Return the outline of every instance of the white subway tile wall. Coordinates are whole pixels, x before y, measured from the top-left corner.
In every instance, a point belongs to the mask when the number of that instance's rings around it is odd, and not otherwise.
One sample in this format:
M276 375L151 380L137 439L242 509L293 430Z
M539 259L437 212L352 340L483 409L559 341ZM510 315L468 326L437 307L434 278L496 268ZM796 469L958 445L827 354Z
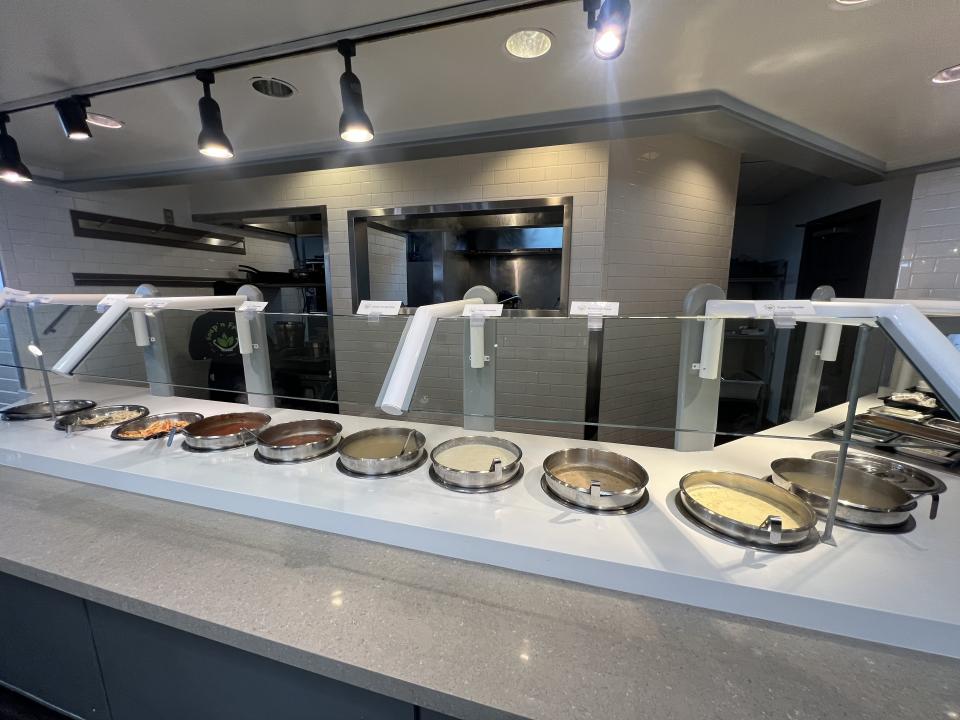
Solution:
M574 205L570 298L599 299L601 292L600 258L602 253L609 143L599 142L566 146L531 148L522 150L366 166L358 168L340 168L251 179L199 184L189 188L192 211L200 213L261 208L325 205L328 211L334 311L340 314L352 313L347 220L347 212L352 209L573 195Z
M621 301L621 315L678 315L688 289L705 282L726 288L739 174L739 153L692 137L671 135L621 140L611 142L605 233L603 243L603 286L605 299ZM616 425L672 428L675 423L680 323L674 319L608 320L605 330L600 422L605 425L599 434L604 440L660 445L671 445L673 433L633 429Z
M194 276L238 276L237 263L250 264L264 270L288 270L293 256L285 244L248 237L246 256L143 245L73 236L69 210L76 209L162 223L164 207L174 210L176 223L191 226L190 200L186 187L176 187L91 193L75 193L32 184L30 187L0 187L0 258L5 286L41 293L52 292L103 293L134 290L114 287L74 287L73 272ZM145 380L142 352L134 344L129 320L122 321L80 366L79 375ZM206 370L188 358L187 341L193 313L168 313L167 334L175 371L192 382L202 380ZM53 332L42 336L41 344L48 367L63 353L96 318L93 308L74 308ZM14 321L13 331L21 364L31 365L31 357L24 352L29 338L24 308L14 308L3 313ZM37 322L41 332L63 308L51 306L36 309ZM179 288L176 294L210 294L210 288ZM27 386L32 389L39 387L39 377L28 372Z
M609 143L602 142L329 170L196 185L190 191L194 213L272 207L319 205L327 206L335 313L352 313L347 221L347 212L352 209L573 195L573 213L570 298L599 299L601 295L601 268ZM516 334L498 353L497 414L511 417L582 422L586 381L585 322L583 326L582 338L551 332L545 324L530 324L527 349L519 347ZM348 318L337 318L335 329L339 397L345 413L377 414L372 408L400 333L385 322L380 329ZM462 329L441 332L434 338L410 416L435 421L447 418L456 425L462 421ZM581 428L516 421L498 426L577 436ZM386 293L396 280L382 266L378 279ZM583 362L571 361L571 342L579 343ZM510 335L507 323L502 331Z
M907 299L960 299L960 168L945 170L917 175L913 197L905 234L895 297Z
M407 245L405 236L388 233L374 228L367 228L371 299L407 302Z

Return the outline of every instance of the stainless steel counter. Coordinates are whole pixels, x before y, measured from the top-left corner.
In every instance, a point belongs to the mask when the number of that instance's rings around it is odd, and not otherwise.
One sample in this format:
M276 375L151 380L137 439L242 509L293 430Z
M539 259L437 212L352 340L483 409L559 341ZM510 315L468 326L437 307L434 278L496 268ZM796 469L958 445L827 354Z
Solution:
M960 662L951 660L578 585L86 485L4 467L0 469L0 570L74 595L289 664L461 718L734 718L956 718L960 710Z

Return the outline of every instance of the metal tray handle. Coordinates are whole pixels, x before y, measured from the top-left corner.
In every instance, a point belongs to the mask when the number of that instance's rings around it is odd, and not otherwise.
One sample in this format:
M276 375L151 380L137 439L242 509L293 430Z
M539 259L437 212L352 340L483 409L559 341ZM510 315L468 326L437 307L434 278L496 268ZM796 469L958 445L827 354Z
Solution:
M766 518L763 523L759 526L761 530L765 530L769 529L771 542L774 544L780 544L782 539L782 518L779 516L775 516L771 515Z
M502 481L503 468L503 464L501 458L496 457L492 460L490 468L490 472L494 473L495 479L495 484L500 484Z

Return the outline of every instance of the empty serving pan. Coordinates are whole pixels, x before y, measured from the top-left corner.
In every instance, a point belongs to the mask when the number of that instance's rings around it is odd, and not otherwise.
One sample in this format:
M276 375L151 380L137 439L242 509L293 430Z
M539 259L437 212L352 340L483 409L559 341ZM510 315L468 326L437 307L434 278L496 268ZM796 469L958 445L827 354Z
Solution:
M518 476L522 469L521 461L522 453L517 445L505 439L481 436L477 437L461 437L446 441L435 447L431 454L432 470L438 483L450 489L479 492L506 487Z
M269 424L271 417L263 413L251 412L241 412L210 416L189 425L182 430L185 449L203 452L232 449L255 443L260 431Z
M55 429L70 432L90 430L119 425L148 415L149 411L147 407L140 405L123 404L119 405L97 406L65 415L58 418L54 425Z
M946 485L942 480L918 468L891 459L854 451L847 451L846 464L854 467L893 483L912 495L916 496L928 494L939 495L946 491ZM837 462L839 454L836 450L818 451L812 455L813 459L833 463Z
M190 424L202 419L203 415L193 412L173 412L145 416L115 427L111 434L111 439L123 441L148 440L168 436L172 433L179 433Z
M257 457L267 462L283 463L290 462L300 462L317 458L334 450L341 439L342 426L335 421L320 419L288 422L269 427L260 433L257 440L258 444Z
M548 456L543 463L544 474L542 484L547 493L572 508L595 512L619 513L639 505L646 499L649 478L645 468L629 458L612 452L596 449L575 448L556 452Z
M753 546L783 549L809 542L816 533L816 513L805 501L784 489L754 477L731 472L701 470L689 473L680 480L679 500L693 518L710 529L732 540Z
M384 427L359 431L341 440L339 447L340 463L348 472L368 476L390 475L408 470L418 464L425 456L424 446L426 441L423 434L413 429L401 427Z
M888 481L848 465L844 469L836 516L838 520L854 525L883 528L902 525L910 519L910 512L918 506L912 495ZM776 459L771 465L773 482L806 500L820 515L826 515L833 489L836 464L820 460L797 458Z
M4 419L13 421L51 418L50 404L46 402L36 402L12 407L2 413ZM75 400L55 400L53 409L56 416L60 416L94 407L96 403L90 400Z

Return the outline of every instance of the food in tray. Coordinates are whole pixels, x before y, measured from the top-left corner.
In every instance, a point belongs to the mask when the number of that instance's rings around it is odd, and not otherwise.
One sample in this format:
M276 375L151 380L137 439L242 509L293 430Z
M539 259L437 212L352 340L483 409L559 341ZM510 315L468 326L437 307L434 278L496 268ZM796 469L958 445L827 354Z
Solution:
M698 485L687 490L688 495L702 506L715 513L747 525L759 527L771 516L781 517L783 530L794 530L800 527L799 519L791 514L786 508L778 506L768 500L734 488L711 485Z
M892 394L889 399L895 402L905 403L927 408L934 409L938 407L938 402L936 398L919 392L903 392Z
M929 418L929 415L917 410L892 406L881 405L873 407L868 410L869 414L881 415L916 422L921 422Z
M76 424L86 427L95 427L101 425L114 424L118 424L132 420L142 416L140 412L133 410L116 410L100 414L78 418Z
M501 447L482 443L474 443L451 447L436 455L435 460L447 468L467 472L485 472L490 470L494 459L500 459L502 466L506 466L517 460L517 455Z
M121 437L127 439L143 439L166 434L175 429L179 430L190 424L188 420L167 419L163 419L152 422L144 428L131 428L122 430L117 434Z
M372 435L355 439L350 441L344 445L343 450L351 456L364 459L380 459L400 456L406 443L406 437L395 434L391 435ZM416 443L412 441L407 447L407 452L418 449Z

